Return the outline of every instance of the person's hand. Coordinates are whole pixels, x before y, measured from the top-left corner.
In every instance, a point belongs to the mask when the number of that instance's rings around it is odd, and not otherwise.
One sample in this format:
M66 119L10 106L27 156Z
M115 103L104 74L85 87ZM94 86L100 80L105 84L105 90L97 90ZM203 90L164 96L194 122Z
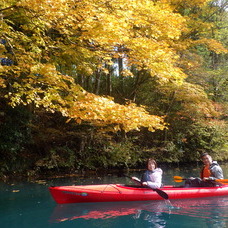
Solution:
M203 181L205 181L209 180L209 178L205 177L204 176Z
M132 177L132 181L133 180L140 182L139 178L135 177Z
M148 186L147 182L143 182L142 185L144 186Z

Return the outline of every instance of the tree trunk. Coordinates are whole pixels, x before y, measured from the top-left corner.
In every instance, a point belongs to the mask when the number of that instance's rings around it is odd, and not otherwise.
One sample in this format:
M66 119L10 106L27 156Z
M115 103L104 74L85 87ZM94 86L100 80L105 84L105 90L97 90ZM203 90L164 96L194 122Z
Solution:
M86 76L86 78L84 80L84 87L87 91L91 91L92 89L91 80L91 76Z
M139 74L141 73L137 72L135 80L134 85L133 91L132 91L130 99L134 102L136 101L136 97L137 91L139 87L140 83L139 84L140 79L139 81L140 77Z
M120 85L119 89L121 90L119 90L122 95L123 95L124 89L123 74L122 76L123 66L123 59L122 58L118 58L118 74L120 81Z
M84 89L85 84L85 80L84 76L80 75L78 75L77 79L77 83L83 87Z
M106 69L107 68L109 72L106 79L106 94L109 96L111 96L112 92L112 83L111 78L113 74L114 70L114 68L112 66L106 65Z
M106 91L107 95L111 96L112 91L111 76L111 72L109 72L108 76L107 74L106 87Z
M100 90L101 75L101 73L99 69L97 69L95 75L95 82L94 89L94 93L98 95Z

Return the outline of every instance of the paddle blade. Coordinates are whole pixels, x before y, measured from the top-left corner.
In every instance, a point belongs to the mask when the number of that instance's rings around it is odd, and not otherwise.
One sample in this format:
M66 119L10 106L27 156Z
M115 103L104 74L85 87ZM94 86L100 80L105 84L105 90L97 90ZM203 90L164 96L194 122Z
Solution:
M218 180L214 180L217 182L228 184L228 179L216 179Z
M177 180L182 180L184 179L180 176L174 176L173 178Z
M182 177L178 176L175 176L173 177L175 182L182 182L184 179Z
M183 182L183 180L174 179L175 182L178 183Z
M169 198L168 194L163 191L159 189L152 189L158 193L158 196L159 194L162 198L167 200Z

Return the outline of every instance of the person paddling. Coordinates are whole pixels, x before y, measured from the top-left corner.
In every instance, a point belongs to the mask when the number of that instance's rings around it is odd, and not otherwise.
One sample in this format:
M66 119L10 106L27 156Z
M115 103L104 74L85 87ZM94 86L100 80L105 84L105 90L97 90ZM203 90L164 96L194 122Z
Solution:
M223 171L222 169L217 162L218 161L213 161L211 156L207 153L203 153L201 156L201 159L204 165L201 171L201 175L199 176L202 178L188 178L185 182L184 188L185 187L212 187L217 186L220 184L214 180L219 179L223 179Z
M143 186L149 186L151 188L156 189L161 187L162 183L162 175L163 173L162 169L158 168L155 160L151 158L149 158L147 162L147 169L143 174L141 179L140 181L137 177L133 177L131 178L137 182L141 182Z

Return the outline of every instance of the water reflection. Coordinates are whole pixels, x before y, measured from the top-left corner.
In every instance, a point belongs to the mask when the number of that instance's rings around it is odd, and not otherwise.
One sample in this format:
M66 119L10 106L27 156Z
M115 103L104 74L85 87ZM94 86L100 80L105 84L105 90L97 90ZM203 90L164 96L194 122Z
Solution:
M161 200L163 201L137 202L117 202L95 203L74 204L56 205L50 219L50 223L58 223L73 220L82 219L86 220L91 219L106 219L124 216L129 216L136 221L144 221L150 227L167 227L167 223L170 223L174 216L179 215L184 215L192 217L204 219L208 227L226 227L226 222L228 222L227 212L228 208L228 197L209 197L211 198L189 199L172 200L170 205L169 201ZM182 221L178 221L180 225Z

